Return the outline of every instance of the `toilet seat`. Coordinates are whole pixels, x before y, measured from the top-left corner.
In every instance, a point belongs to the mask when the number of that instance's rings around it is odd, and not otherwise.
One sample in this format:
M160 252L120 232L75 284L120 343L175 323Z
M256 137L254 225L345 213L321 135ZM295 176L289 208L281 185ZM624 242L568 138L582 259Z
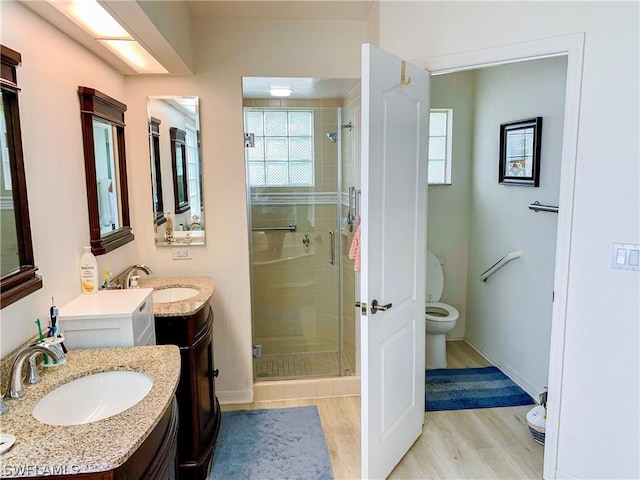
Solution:
M431 303L427 303L425 311L425 316L428 321L442 322L446 322L455 321L459 318L459 314L458 310L454 307L445 303L439 302L435 302Z

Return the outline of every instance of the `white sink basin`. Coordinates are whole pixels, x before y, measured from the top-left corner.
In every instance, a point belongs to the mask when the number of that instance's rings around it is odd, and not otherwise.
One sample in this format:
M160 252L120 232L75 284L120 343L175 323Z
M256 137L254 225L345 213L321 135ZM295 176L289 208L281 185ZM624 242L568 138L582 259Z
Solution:
M179 301L187 299L192 297L200 293L200 290L194 288L184 287L171 287L162 289L154 290L152 294L154 303L163 303Z
M70 382L55 389L40 400L33 409L33 415L38 421L51 425L77 425L90 423L107 418L122 412L135 405L147 395L153 386L153 379L147 374L131 371L110 371L86 376Z

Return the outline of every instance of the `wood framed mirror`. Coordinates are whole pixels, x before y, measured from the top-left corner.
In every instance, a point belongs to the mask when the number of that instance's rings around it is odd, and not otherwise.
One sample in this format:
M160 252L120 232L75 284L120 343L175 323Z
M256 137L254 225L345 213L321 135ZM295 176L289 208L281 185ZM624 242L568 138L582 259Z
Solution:
M0 201L2 205L0 212L2 228L2 241L0 245L0 309L8 306L42 287L42 278L36 274L38 268L34 262L25 170L24 165L18 97L17 69L21 64L21 54L1 44L0 109Z
M172 160L173 182L175 205L175 214L186 212L190 209L188 195L187 169L186 154L186 132L176 127L170 127L171 152Z
M162 174L160 150L160 130L161 120L151 116L148 123L149 129L149 134L151 166L152 190L153 200L154 222L156 226L160 225L166 222L164 210L164 205L162 185Z
M78 90L80 102L89 219L91 248L94 255L100 255L113 250L133 240L130 223L126 165L124 126L124 114L127 109L126 105L99 91L92 88L80 86Z

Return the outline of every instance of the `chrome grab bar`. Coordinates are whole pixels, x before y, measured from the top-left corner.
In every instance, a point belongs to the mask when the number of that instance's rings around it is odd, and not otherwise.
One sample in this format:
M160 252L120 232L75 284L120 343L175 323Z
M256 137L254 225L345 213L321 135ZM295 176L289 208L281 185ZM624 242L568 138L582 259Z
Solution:
M297 231L297 225L295 224L290 224L289 226L279 227L252 227L251 231L286 231L293 232Z
M546 205L540 204L539 200L532 203L528 205L528 208L533 211L537 213L539 211L547 212L558 213L560 207L556 206Z
M484 282L494 273L501 268L506 264L515 259L520 257L522 253L521 251L513 251L503 257L497 262L492 266L480 275L480 280Z

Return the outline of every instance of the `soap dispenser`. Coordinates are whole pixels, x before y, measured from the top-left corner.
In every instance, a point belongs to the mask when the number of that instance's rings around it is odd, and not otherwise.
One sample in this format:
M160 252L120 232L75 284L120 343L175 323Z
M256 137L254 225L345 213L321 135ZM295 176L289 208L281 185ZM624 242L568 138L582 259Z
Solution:
M130 283L129 288L134 289L139 288L138 281L138 279L141 277L138 275L136 276L131 276L130 279Z

